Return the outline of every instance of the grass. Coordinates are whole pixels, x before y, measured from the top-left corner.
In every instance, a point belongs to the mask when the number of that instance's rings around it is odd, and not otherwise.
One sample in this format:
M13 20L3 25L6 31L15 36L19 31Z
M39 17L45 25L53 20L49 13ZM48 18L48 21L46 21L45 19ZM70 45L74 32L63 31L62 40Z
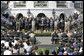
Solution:
M39 47L37 51L38 55L40 51L43 51L43 54L45 54L45 50L49 50L49 54L51 54L51 49L52 49L56 50L54 51L57 52L57 48L56 48L57 47L59 47L59 44L55 45L57 46L48 47Z
M57 53L57 51L56 47L47 47L45 48L38 48L37 53L39 54L40 51L43 51L43 54L45 54L45 50L49 50L49 55L51 51L51 49L54 49Z
M51 33L35 33L36 36L51 36Z

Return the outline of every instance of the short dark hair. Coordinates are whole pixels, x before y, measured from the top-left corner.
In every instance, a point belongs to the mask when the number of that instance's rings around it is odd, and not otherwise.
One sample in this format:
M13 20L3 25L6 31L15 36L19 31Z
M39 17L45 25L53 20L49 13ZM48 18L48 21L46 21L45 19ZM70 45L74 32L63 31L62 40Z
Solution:
M41 51L40 50L39 55L43 55L43 51Z
M45 55L49 55L49 50L45 50Z
M37 50L38 48L38 46L34 46L34 49Z
M30 46L30 42L26 42L28 46L29 44Z
M27 52L25 48L24 52L27 53Z
M9 47L5 48L8 50L9 50Z
M22 42L20 46L23 48L24 44L23 46Z
M18 45L16 44L15 43L14 49L18 49Z
M12 47L13 46L11 42L9 42L9 46Z
M3 48L4 44L4 43L2 43L1 45Z

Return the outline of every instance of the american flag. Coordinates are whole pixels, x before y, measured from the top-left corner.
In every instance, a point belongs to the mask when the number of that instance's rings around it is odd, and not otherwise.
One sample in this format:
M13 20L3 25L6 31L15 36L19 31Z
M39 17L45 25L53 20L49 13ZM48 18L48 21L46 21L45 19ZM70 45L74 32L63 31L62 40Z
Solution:
M1 14L1 21L4 22L9 25L12 25L12 22L11 22L3 16Z

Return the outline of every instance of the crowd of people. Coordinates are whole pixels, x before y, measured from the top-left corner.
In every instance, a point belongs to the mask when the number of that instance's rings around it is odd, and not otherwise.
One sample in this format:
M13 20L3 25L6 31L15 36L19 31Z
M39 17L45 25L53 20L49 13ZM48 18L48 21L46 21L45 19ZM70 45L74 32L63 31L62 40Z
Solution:
M18 30L22 30L22 29L35 31L36 30L41 30L52 31L58 29L62 29L64 31L65 28L65 31L69 30L75 27L77 27L77 26L82 24L82 20L81 22L79 17L78 19L78 14L77 13L73 13L75 14L71 16L71 14L68 18L67 16L64 20L61 16L60 18L60 16L54 19L51 17L50 18L46 17L34 17L36 18L32 17L34 18L30 17L28 18L23 16L19 16L16 18L12 16L10 16L7 14L3 14L1 15L5 17L11 22L13 22L11 24L13 25L8 26L8 25L6 26L10 27L10 29ZM2 21L2 23L3 23L3 22Z
M49 50L45 50L45 54L43 51L41 51L38 53L37 54L38 46L34 45L36 44L36 40L35 35L33 32L28 32L30 33L26 32L26 31L21 33L20 31L14 32L16 31L6 31L8 32L4 31L1 31L1 55L83 55L83 30L79 32L80 31L74 30L76 31L68 31L70 32L57 31L59 32L55 31L53 32L51 36L52 36L52 44L59 44L58 48L56 45L56 47L57 51L56 51L53 49L52 48L50 53Z
M33 53L36 49L37 48L39 47L35 46L32 45L36 44L36 40L35 35L32 31L28 33L26 32L20 32L19 29L16 33L16 31L10 31L12 30L7 31L1 31L1 52L2 50L1 54L4 55L26 55L28 51L29 52L28 56L32 50Z
M72 28L77 27L83 23L82 21L78 20L78 15L76 14L73 16L66 17L66 20L61 19L63 18L57 17L56 19L52 19L52 16L50 19L47 17L39 17L33 18L29 17L31 18L21 17L16 19L16 18L8 16L4 16L3 14L3 16L7 18L11 21L13 25L10 25L10 28L12 28L12 31L1 31L1 55L83 55L83 30L77 31L79 30L71 30ZM52 48L50 53L49 54L49 50L45 50L45 53L42 52L44 51L41 51L38 53L37 54L38 46L34 45L36 44L36 38L34 33L32 32L36 30L44 30L48 31L46 30L54 31L51 35L52 37L51 42L52 40L52 44L59 44L59 46L55 48L58 50L56 51L53 49ZM22 32L20 31L23 29L24 29L28 31ZM27 32L29 31L27 30L31 30L31 32ZM58 30L60 29L63 31Z
M76 31L63 32L59 32L61 31L57 32L55 30L52 34L52 44L57 44L57 41L59 43L58 52L57 50L57 55L83 55L83 31L79 31L81 32L74 30ZM54 52L54 54L55 54L55 53Z
M38 53L37 54L38 46L36 46L32 41L31 42L27 36L26 38L24 37L25 38L19 37L20 38L16 37L5 37L5 36L1 38L1 55L83 55L83 34L84 33L80 32L81 33L74 31L74 34L78 34L76 36L72 35L69 33L67 33L67 37L63 36L61 37L63 38L60 38L60 34L58 34L58 35L60 39L59 38L59 43L56 43L60 45L57 47L56 46L57 52L53 49L52 48L50 53L49 50L45 50L45 53L42 52L44 51L41 51ZM64 38L69 38L67 40ZM32 37L30 33L29 36L31 36ZM54 37L56 37L55 35Z
M33 46L31 42L27 42L29 41L27 39L17 38L13 37L15 38L11 37L13 38L2 38L1 43L2 43L1 46L1 55L32 55L32 51L34 55L34 53L35 53L38 47L37 46Z

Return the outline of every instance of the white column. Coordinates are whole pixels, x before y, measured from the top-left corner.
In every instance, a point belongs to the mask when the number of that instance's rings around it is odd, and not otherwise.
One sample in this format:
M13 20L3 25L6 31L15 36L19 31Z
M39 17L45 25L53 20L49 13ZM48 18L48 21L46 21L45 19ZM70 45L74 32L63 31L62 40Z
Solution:
M55 1L56 9L57 7L57 1Z
M9 8L14 8L14 1L10 1L8 5Z
M48 4L49 8L50 9L56 9L56 1L48 1L49 5Z
M31 9L35 8L34 7L34 1L26 1L26 8Z
M68 8L74 8L74 3L71 1L66 1L66 4Z

